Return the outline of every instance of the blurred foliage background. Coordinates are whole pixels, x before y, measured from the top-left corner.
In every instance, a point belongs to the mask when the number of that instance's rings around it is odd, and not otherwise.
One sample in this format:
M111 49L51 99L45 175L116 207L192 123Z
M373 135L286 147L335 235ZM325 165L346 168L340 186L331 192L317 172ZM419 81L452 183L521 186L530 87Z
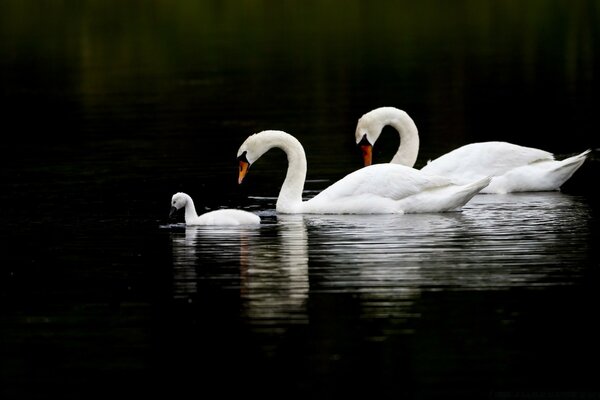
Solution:
M596 123L599 59L600 3L592 0L397 1L332 0L313 1L235 0L174 1L160 0L50 0L40 1L4 0L0 5L0 88L5 125L10 127L11 153L20 148L44 157L73 150L73 146L100 153L104 145L117 159L121 150L135 154L137 164L179 154L184 157L187 149L208 145L230 162L243 138L261 129L283 129L301 138L311 162L327 167L330 151L339 151L344 171L358 167L352 136L357 118L374 107L390 105L405 109L415 119L423 141L418 164L471 141L504 140L568 154L598 145ZM377 162L388 161L398 138L388 135L389 144L378 146Z

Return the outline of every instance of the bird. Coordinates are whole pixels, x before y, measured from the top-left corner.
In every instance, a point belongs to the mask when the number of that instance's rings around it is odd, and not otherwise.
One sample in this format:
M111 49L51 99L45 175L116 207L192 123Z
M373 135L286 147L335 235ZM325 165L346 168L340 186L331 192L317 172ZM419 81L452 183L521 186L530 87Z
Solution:
M275 130L265 130L250 136L243 142L237 153L239 165L238 183L241 184L251 165L270 149L279 148L286 153L288 161L287 173L276 202L276 212L291 214L373 214L441 212L458 210L489 183L490 178L482 178L464 185L456 185L444 177L432 175L399 164L378 164L362 168L347 175L307 201L303 201L302 196L307 170L307 163L304 148L295 137L283 131Z
M261 221L259 216L253 213L247 211L236 209L222 209L208 212L198 216L192 198L187 193L179 192L172 195L171 208L169 215L170 218L174 216L177 211L183 208L185 213L185 221L186 225L253 225L260 224Z
M558 190L585 161L591 150L589 149L577 155L558 161L551 152L501 141L490 141L467 144L428 162L421 171L450 178L455 184L463 184L491 175L491 183L480 193L500 193ZM363 115L358 121L355 133L355 138L363 153L364 165L372 165L372 148L385 126L391 126L397 130L400 136L400 145L390 163L414 167L419 151L419 137L417 128L411 117L404 111L394 107L379 107Z

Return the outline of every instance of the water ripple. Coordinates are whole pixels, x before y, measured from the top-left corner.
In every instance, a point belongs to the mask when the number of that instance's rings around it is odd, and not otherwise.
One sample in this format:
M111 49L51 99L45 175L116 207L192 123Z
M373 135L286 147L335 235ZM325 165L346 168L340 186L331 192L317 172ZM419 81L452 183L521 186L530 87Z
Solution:
M462 212L435 214L397 215L277 215L272 209L261 211L263 222L260 228L227 228L195 227L179 228L172 233L174 268L174 296L179 299L193 296L210 282L224 289L238 291L246 317L256 325L273 325L306 322L306 305L310 295L321 293L347 293L359 297L366 314L404 318L411 317L410 304L425 290L504 290L516 287L538 288L550 285L571 285L580 277L588 250L589 236L589 210L587 204L578 198L558 193L535 193L537 194L477 195Z

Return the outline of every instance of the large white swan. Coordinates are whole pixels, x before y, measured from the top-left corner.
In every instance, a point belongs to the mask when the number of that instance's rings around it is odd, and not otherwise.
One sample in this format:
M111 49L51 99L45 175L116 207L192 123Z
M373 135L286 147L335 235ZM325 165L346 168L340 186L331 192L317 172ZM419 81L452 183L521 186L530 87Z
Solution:
M288 161L287 173L276 203L276 210L281 213L344 214L408 213L453 211L460 208L489 183L489 178L480 179L465 185L455 185L448 178L428 174L402 165L392 164L379 164L363 168L346 176L307 201L301 200L307 171L305 152L300 142L291 135L282 131L268 130L249 136L238 150L239 172L239 183L241 183L250 165L272 148L280 148L286 153Z
M260 224L260 217L253 213L242 210L234 209L222 209L208 212L198 216L192 199L187 193L178 192L172 196L170 216L171 218L179 209L184 208L186 225L239 225Z
M480 192L485 193L502 193L532 191L549 191L558 190L584 162L590 151L589 149L578 155L559 161L555 160L553 154L543 150L502 142L494 141L468 144L452 151L428 163L421 171L446 177L458 184L464 184L488 176L492 177L490 184ZM397 130L400 136L401 143L391 162L411 167L415 164L419 149L419 137L416 125L407 113L394 107L381 107L366 113L359 119L355 133L355 137L362 150L365 165L372 164L372 148L385 126L391 126Z

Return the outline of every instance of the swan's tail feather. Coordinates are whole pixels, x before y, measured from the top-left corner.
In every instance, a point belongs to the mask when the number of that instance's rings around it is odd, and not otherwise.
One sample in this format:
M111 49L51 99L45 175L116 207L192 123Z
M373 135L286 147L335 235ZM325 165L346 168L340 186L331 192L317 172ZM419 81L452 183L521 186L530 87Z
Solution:
M399 211L406 213L441 212L458 211L478 193L490 183L492 177L487 177L471 183L463 185L449 184L423 191L417 194L397 201L397 206Z
M455 211L460 209L482 190L490 184L492 177L486 177L477 181L458 187L454 194L453 199L449 204L448 211Z
M490 183L493 177L489 176L484 178L466 185L464 187L464 191L466 192L470 192L474 195L478 193L490 184Z
M588 149L580 154L565 159L557 163L557 167L554 169L554 174L556 175L558 183L558 187L562 186L574 173L576 171L581 167L587 158L591 151L591 149Z
M591 149L588 149L580 154L567 158L561 161L561 164L563 164L563 166L567 166L576 165L576 168L580 167L587 158L590 153L591 153Z
M459 192L460 206L453 208L457 210L463 206L470 201L473 197L479 193L490 184L493 177L489 176L474 182L462 186Z

